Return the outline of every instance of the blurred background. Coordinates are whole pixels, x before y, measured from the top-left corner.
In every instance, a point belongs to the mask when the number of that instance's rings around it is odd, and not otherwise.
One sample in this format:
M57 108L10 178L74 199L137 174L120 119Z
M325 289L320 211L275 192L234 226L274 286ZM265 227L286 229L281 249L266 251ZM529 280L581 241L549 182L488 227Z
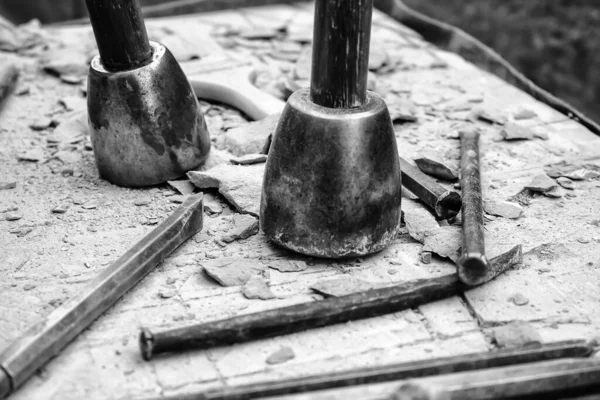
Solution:
M407 5L425 14L463 29L494 49L539 86L567 101L600 123L600 15L600 0L403 0ZM37 17L43 24L79 18L86 15L84 0L0 0L0 14L18 24ZM143 7L168 2L165 0L139 0Z

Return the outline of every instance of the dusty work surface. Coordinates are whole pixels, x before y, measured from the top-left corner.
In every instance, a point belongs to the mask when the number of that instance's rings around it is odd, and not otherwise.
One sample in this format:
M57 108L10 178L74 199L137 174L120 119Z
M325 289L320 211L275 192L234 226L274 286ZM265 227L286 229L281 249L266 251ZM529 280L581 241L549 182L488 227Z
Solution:
M455 249L461 231L456 223L443 227L447 233L426 249L405 230L390 248L374 256L337 262L299 257L270 246L260 233L237 240L232 231L253 224L257 182L243 181L238 190L250 215L244 217L215 189L208 190L205 229L179 249L16 393L14 399L105 399L188 393L206 388L350 368L494 349L507 343L494 330L515 320L529 321L543 341L592 337L600 334L600 179L600 140L578 124L452 54L439 51L380 13L375 13L372 36L371 87L386 98L394 117L399 151L407 160L431 154L452 163L458 163L458 129L473 125L482 129L482 167L484 200L512 203L487 206L486 239L491 257L520 243L525 253L523 263L492 282L458 297L389 315L256 342L142 361L136 344L140 326L177 326L323 298L309 288L328 280L356 278L377 285L437 276L454 271L453 262L424 250ZM0 53L23 67L19 85L0 115L0 289L0 350L71 296L175 208L183 195L169 185L133 190L116 187L98 177L85 124L83 88L87 59L96 51L91 29L78 27L39 30L41 44L16 54ZM257 85L282 98L297 85L306 85L309 71L303 54L310 45L312 6L276 7L147 21L150 37L167 44L181 61L198 57L207 60L240 56L257 64ZM238 140L232 128L246 130L247 119L228 107L202 103L214 144L211 164L228 163L231 156L256 151L256 144ZM242 286L224 287L206 274L226 256L266 279L275 298L265 300L246 298ZM421 207L405 199L405 216L417 218ZM332 398L368 396L354 390L328 393ZM42 70L42 64L63 73L61 79ZM388 384L370 390L372 396L381 396ZM526 186L552 190L546 194L522 189ZM531 185L539 173L548 179ZM264 164L234 169L254 168L260 174ZM526 137L521 140L504 140L514 134ZM61 59L71 60L66 66L54 65Z

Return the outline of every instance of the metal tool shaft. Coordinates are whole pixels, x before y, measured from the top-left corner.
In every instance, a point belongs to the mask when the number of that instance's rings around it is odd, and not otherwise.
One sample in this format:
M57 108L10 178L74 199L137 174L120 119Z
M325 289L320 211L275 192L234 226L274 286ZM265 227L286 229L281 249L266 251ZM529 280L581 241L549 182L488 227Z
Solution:
M32 327L0 354L0 398L3 398L19 387L39 368L54 356L83 330L110 307L181 244L202 228L203 220L203 211L202 194L189 196L177 210L87 285L79 295L57 308L41 322Z
M245 385L216 389L176 398L183 400L201 399L206 400L242 400L307 392L367 384L379 383L405 379L422 377L510 365L521 364L568 357L588 357L593 351L595 342L581 340L545 344L536 348L514 349L464 355L357 369L282 380L261 382ZM161 400L171 400L168 397Z
M433 179L422 172L400 156L400 163L402 175L402 183L405 188L409 190L434 211L438 219L447 219L456 216L460 210L462 204L460 195L454 191L448 190Z
M313 53L311 79L310 97L313 102L324 107L335 108L347 108L358 107L365 104L366 100L369 51L373 0L317 0L315 6Z
M147 33L138 0L86 0L86 3L101 59L103 66L109 71L117 71L133 69L147 64L152 58L152 49L148 40Z
M171 329L159 330L142 329L139 340L140 348L143 358L149 360L156 354L206 348L277 336L357 319L368 318L403 310L455 295L469 288L458 279L456 273L435 278L419 280L354 294L254 313L230 318ZM492 260L497 266L494 270L499 274L522 260L521 246L517 246L508 252Z
M594 359L568 359L554 360L479 370L411 380L401 385L392 399L415 400L488 400L514 398L523 399L555 399L574 395L589 394L591 390L598 391L600 387L600 360Z
M481 182L480 173L479 134L476 130L466 130L460 132L461 144L461 178L462 200L462 251L458 261L458 275L463 282L470 285L475 285L484 280L490 269L490 264L485 255L485 249Z

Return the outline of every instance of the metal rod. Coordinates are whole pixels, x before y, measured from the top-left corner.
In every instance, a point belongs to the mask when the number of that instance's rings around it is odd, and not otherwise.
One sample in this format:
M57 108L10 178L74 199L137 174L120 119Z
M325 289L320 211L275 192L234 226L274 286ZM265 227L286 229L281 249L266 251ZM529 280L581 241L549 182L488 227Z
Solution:
M469 285L479 284L489 272L491 266L485 255L482 195L480 174L479 133L475 130L460 131L461 149L461 177L462 203L462 250L458 262L458 275L463 282Z
M434 211L438 219L446 219L451 218L457 215L461 208L462 204L460 195L454 191L448 190L437 182L432 178L421 171L415 166L411 164L400 156L400 164L402 175L402 185L409 190Z
M493 368L410 380L402 384L395 393L394 399L413 400L485 400L513 398L526 399L556 399L564 396L579 395L600 389L600 359L578 359L568 358L562 359Z
M150 62L152 58L152 49L149 43L145 26L138 0L85 0L96 40L102 64L107 70L118 71L133 69L143 66Z
M368 64L373 0L317 0L315 6L313 50L310 97L313 102L324 107L333 108L348 108L359 107L366 102Z
M0 354L0 398L3 398L22 385L38 369L54 356L82 331L134 286L173 251L203 227L203 211L202 194L189 196L177 210L87 285L79 295L54 310L42 321L27 331Z
M371 384L413 378L475 370L510 365L570 357L587 357L593 352L595 343L591 341L575 340L547 344L534 348L501 350L492 352L477 353L448 357L357 369L274 381L258 382L246 385L227 387L196 393L191 393L183 397L177 395L177 399L188 400L196 399L211 400L245 400L264 397L277 396L367 384ZM170 400L170 396L161 400Z
M156 354L206 348L277 336L302 331L313 328L396 312L452 296L464 291L469 288L461 282L455 273L435 278L420 280L319 301L303 303L291 306L244 315L231 318L170 329L156 330L142 329L139 339L140 350L144 359L149 360ZM498 265L494 270L499 274L522 260L522 251L520 245L491 261Z

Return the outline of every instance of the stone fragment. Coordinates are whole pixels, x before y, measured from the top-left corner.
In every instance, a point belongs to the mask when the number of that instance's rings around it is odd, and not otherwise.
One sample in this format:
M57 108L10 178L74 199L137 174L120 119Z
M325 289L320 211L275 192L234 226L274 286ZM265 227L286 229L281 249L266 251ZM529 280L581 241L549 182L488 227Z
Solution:
M253 164L262 163L266 162L267 158L267 154L246 154L246 155L238 157L231 158L230 160L233 164L242 165L248 165Z
M419 242L423 242L425 235L439 228L439 225L434 216L419 202L407 198L402 200L402 210L404 215L404 219L409 235Z
M13 211L17 211L20 209L15 205L10 205L6 207L0 209L0 213L12 212Z
M320 281L310 286L309 288L326 297L337 297L366 291L382 286L379 285L348 276L343 276L345 277Z
M81 205L82 208L84 209L88 209L88 210L92 209L96 209L98 206L98 202L94 200L90 201L89 201Z
M576 239L578 240L577 241L583 244L586 244L590 242L590 240L586 238L580 237Z
M263 266L255 261L240 257L222 257L203 262L202 261L202 266L207 274L223 286L240 286L245 284L253 276L260 275L264 270Z
M69 206L68 204L61 204L51 209L52 213L59 214L64 214L68 210Z
M60 75L60 80L65 83L73 85L77 85L81 83L85 78L84 76L70 75Z
M66 150L60 150L52 155L52 158L60 161L64 164L76 164L80 162L82 158L82 154L78 151Z
M387 104L391 119L393 123L414 122L418 120L417 115L416 117L417 110L414 104L410 100L396 96L386 96L385 100Z
M180 195L174 195L169 197L169 200L171 203L180 204L184 202L186 198L186 196Z
M513 113L513 119L516 120L524 120L533 118L537 117L537 114L533 111L524 107Z
M281 259L272 260L264 261L262 262L270 268L277 270L280 272L298 272L306 270L308 268L308 264L304 261L299 260Z
M147 197L141 197L143 198L136 199L133 203L134 205L139 206L146 206L150 204L151 202L151 198Z
M193 193L196 188L193 183L188 180L176 180L174 181L168 181L167 183L173 188L179 192L180 194L185 196Z
M72 144L81 142L84 138L89 136L89 128L87 118L87 111L81 111L72 113L66 120L62 122L47 136L46 140L49 145Z
M423 243L423 251L427 251L432 252L442 257L448 258L455 262L457 261L462 242L461 232L461 228L456 226L443 226L425 236Z
M368 63L368 69L371 71L376 71L380 69L389 62L389 58L388 53L386 52L384 47L381 43L377 44L373 43L370 47Z
M204 210L210 214L218 214L222 212L223 208L220 202L213 196L208 194L204 194L203 199Z
M214 188L218 188L219 192L241 213L248 213L258 217L260 205L260 200L265 163L244 166L230 165L226 164L220 165L210 170L201 172L192 171L187 174L191 181L200 189Z
M471 115L476 118L489 123L502 125L507 122L507 117L502 111L490 108L486 108L482 106L472 108Z
M59 77L63 75L75 76L79 76L83 77L87 76L89 65L85 52L71 46L67 46L59 49L53 48L45 53L41 58L40 62L42 69L46 72Z
M35 131L41 131L46 129L52 126L54 123L53 119L48 117L42 117L37 119L29 125L30 128Z
M0 190L7 190L16 188L17 184L17 182L15 181L0 181Z
M174 290L170 289L162 289L164 290L160 290L158 294L160 298L165 299L171 298L175 296L176 294L176 292Z
M10 221L15 221L20 220L23 216L23 214L18 212L8 212L6 213L5 214L5 220Z
M236 240L245 239L249 237L258 233L259 227L259 223L257 218L247 214L235 214L233 217L233 228L228 231L221 239L226 243L230 243Z
M22 154L18 156L18 159L22 161L38 162L44 158L44 153L43 149L39 148L35 148L30 150L29 150Z
M234 155L239 157L248 154L253 154L260 153L269 137L275 130L278 122L280 114L273 114L261 120L247 123L235 128L230 129L218 138L216 144L219 149L225 149Z
M581 180L592 179L600 177L600 172L583 167L564 173L563 176L573 180Z
M267 283L262 277L258 276L252 276L246 283L242 288L242 292L245 297L249 299L256 299L265 300L274 299L276 296L272 292Z
M492 332L493 338L500 348L521 348L530 345L539 345L542 341L540 334L535 329L532 325L525 321L514 321L504 325L493 329Z
M451 162L447 162L442 160L438 158L430 157L421 157L414 159L414 161L418 168L423 172L434 177L441 179L450 180L454 180L458 179L458 166Z
M64 107L66 111L71 111L82 112L86 107L87 103L85 98L81 96L69 96L58 99L58 104Z
M539 174L533 177L533 180L523 188L536 192L541 192L541 193L550 191L552 189L557 186L556 182L545 174Z
M281 348L272 354L266 359L266 363L270 365L280 364L286 362L295 358L295 354L292 348L286 346L282 346Z
M528 128L512 122L507 122L500 131L500 135L504 138L503 139L508 141L513 140L531 140L534 136L534 132Z
M559 198L563 197L564 193L564 191L561 187L557 186L554 187L548 191L544 192L543 193L544 196L552 198Z
M570 190L574 190L574 185L572 180L568 178L564 177L558 177L556 180L559 185L564 188Z
M484 211L489 214L506 218L515 219L519 218L523 212L523 208L519 204L511 202L491 200L487 200L483 202L484 207Z
M519 306L523 306L528 304L529 303L529 299L522 294L520 293L516 293L510 297L510 301L514 303L515 305Z
M34 284L28 283L24 285L23 288L24 291L29 291L35 288L37 286Z

